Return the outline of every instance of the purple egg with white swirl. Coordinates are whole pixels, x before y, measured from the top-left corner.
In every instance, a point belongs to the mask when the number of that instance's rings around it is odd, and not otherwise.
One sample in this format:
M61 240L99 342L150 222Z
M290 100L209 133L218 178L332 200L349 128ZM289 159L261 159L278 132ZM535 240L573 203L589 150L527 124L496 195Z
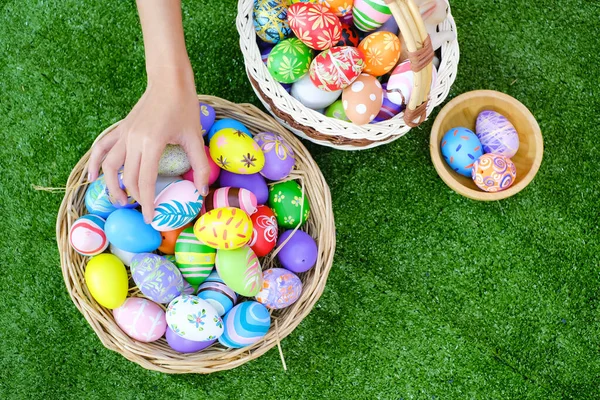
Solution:
M290 145L281 136L271 132L263 132L255 135L254 139L263 151L265 158L265 163L263 168L260 172L261 175L270 180L275 181L286 178L290 173L294 167L295 163L295 158L294 153Z
M388 120L401 112L406 106L396 104L389 100L387 92L387 83L382 84L383 94L383 100L381 108L378 114L372 122L375 123Z
M511 158L517 153L519 146L519 140L517 131L509 120L504 116L496 111L484 110L478 116L476 122L476 133L483 147L484 153L492 153L505 156Z

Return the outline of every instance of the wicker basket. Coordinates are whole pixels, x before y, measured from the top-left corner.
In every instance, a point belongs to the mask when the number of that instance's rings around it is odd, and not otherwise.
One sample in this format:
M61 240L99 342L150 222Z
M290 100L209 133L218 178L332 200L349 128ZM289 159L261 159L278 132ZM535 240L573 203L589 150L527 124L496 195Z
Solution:
M343 150L355 150L373 147L388 143L406 134L410 129L424 121L425 113L427 117L435 107L444 101L455 79L459 60L459 49L457 40L444 43L441 48L441 62L438 72L437 82L432 93L428 94L431 80L431 62L426 63L421 70L415 72L415 84L408 108L411 112L411 116L405 119L405 111L387 121L359 126L348 122L330 118L316 111L306 107L294 98L273 78L264 64L256 40L256 35L253 23L253 10L254 0L240 0L238 4L237 28L240 35L240 46L244 57L247 74L254 90L264 105L278 121L300 136L319 144ZM421 16L412 0L386 0L402 32L407 49L415 58L431 60L433 55ZM457 31L454 20L449 9L447 19L437 27L438 31ZM424 117L419 120L413 118ZM413 68L417 63L413 62Z
M147 369L170 373L208 373L234 368L260 356L277 345L285 368L285 364L279 341L290 334L310 311L323 292L332 263L335 247L335 229L329 188L317 165L300 141L271 118L251 104L236 104L211 96L199 96L200 101L211 105L215 108L218 118L233 118L243 122L252 132L269 131L278 133L286 139L296 154L296 168L289 178L298 180L311 204L311 215L303 228L317 241L319 252L316 266L308 272L299 275L303 283L303 291L298 301L288 308L272 312L272 325L265 338L252 346L240 349L226 349L217 342L209 348L198 353L182 354L170 349L164 338L152 343L141 343L127 336L116 324L111 311L100 306L91 296L84 281L84 272L87 259L74 251L69 245L68 232L77 218L86 213L84 198L86 189L87 164L91 152L86 153L74 168L68 180L66 193L57 217L57 239L63 275L67 289L73 301L105 346ZM274 266L273 253L262 260L263 270ZM130 289L130 295L143 296L135 287ZM118 123L103 131L103 135L115 128Z

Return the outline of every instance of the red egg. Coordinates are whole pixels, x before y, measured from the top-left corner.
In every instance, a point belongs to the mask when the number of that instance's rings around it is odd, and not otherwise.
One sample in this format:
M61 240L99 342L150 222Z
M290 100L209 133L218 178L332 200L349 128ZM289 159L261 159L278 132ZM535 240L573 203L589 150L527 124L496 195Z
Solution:
M352 26L346 23L342 23L341 28L341 36L339 41L334 46L347 46L358 47L360 40L359 34L356 29Z
M288 9L287 18L291 29L299 39L309 47L318 50L322 50L327 49L335 45L339 40L341 36L341 23L335 14L329 10L329 8L321 4L303 3L294 3Z
M278 234L277 220L272 210L267 206L263 205L259 205L256 213L251 216L253 228L252 238L248 244L257 256L262 257L267 255L276 245Z
M312 62L310 68L310 77L313 83L320 89L326 91L336 91L345 88L358 78L365 66L365 63L362 55L357 48L345 46L331 48L320 53Z

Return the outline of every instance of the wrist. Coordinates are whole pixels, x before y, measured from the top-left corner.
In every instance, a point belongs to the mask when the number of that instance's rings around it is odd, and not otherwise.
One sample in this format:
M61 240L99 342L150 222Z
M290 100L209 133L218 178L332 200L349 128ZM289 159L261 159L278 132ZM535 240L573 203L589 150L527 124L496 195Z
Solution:
M164 86L180 88L191 87L195 87L193 71L189 62L174 64L166 64L147 66L148 86Z

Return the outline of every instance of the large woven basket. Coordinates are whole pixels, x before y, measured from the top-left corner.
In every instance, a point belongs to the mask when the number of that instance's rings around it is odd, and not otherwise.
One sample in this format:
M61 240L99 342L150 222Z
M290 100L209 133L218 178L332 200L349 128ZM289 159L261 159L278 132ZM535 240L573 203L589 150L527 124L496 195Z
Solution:
M285 368L285 362L279 341L289 335L311 310L322 293L332 264L335 247L335 229L330 192L325 180L317 165L300 141L271 118L251 104L235 104L215 97L199 96L199 100L214 107L218 118L233 118L242 122L254 133L265 131L276 132L286 139L296 154L296 167L289 179L296 179L301 185L311 204L311 213L309 219L302 229L308 232L317 242L319 251L316 266L307 273L298 274L303 283L303 291L298 301L288 308L272 312L272 325L265 338L252 346L236 350L223 348L218 342L200 353L184 354L176 352L169 347L164 338L152 343L141 343L126 335L116 324L111 311L99 305L91 296L84 281L84 274L87 258L76 253L69 245L68 232L77 218L86 213L84 197L87 186L86 177L90 152L86 153L74 168L68 180L66 193L59 211L57 221L57 239L61 262L62 271L67 289L74 303L89 323L105 347L148 369L169 373L208 373L234 368L260 356L277 345ZM272 267L276 262L272 254L262 260L263 270ZM130 285L130 295L143 297L137 288ZM118 123L103 131L103 135L115 128Z
M443 102L447 96L456 76L459 59L459 49L457 40L444 43L441 48L441 62L438 70L437 81L431 94L429 92L431 77L431 61L415 69L417 63L413 62L413 70L420 68L415 74L415 86L407 109L411 111L411 118L405 118L405 111L387 121L359 126L348 122L330 118L316 111L306 107L294 98L273 78L264 64L256 40L256 35L253 23L253 12L254 0L239 0L236 24L240 37L240 45L244 58L247 74L255 92L264 105L276 119L298 135L319 144L345 150L355 150L373 147L388 143L406 134L412 127L422 123L435 107ZM428 44L428 36L418 9L411 0L386 0L400 28L407 49L415 58L431 60L433 52ZM438 31L457 31L454 20L449 9L447 19L437 27Z

